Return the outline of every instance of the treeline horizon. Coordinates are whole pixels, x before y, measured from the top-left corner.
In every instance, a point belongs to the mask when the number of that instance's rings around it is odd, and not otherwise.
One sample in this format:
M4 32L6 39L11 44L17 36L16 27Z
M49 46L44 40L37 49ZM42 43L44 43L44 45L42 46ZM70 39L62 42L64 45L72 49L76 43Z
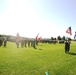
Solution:
M44 39L57 40L66 40L68 38L70 40L75 40L70 38L71 37L62 36L64 37L59 36L55 37L51 36L50 38L42 38L40 39ZM5 37L10 38L8 37L13 37L13 38L17 36L12 35L0 34L0 37ZM29 39L36 39L34 38L28 37L20 36L21 37Z

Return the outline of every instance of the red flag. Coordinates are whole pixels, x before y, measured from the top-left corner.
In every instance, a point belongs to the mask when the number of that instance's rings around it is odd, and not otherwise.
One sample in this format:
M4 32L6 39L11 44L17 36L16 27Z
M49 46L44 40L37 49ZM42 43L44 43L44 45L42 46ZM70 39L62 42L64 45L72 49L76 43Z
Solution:
M38 40L39 32L36 37L36 40Z
M36 37L37 42L38 41L41 41L41 37L39 37L39 32Z
M41 37L40 37L36 40L41 41Z
M66 31L66 33L70 34L71 35L72 35L72 31L70 26Z

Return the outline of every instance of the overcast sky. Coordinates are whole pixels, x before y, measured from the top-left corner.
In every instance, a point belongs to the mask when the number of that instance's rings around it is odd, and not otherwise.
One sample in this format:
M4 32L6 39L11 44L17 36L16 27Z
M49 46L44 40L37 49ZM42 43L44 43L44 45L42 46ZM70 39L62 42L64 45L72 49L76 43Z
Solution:
M66 31L69 26L71 26L72 30L72 36L71 36L73 39L76 29L76 0L0 0L0 34L15 35L18 31L21 36L30 37L36 37L36 36L39 32L39 36L42 36L44 38L50 38L51 36L56 37L60 35L61 36L67 36Z

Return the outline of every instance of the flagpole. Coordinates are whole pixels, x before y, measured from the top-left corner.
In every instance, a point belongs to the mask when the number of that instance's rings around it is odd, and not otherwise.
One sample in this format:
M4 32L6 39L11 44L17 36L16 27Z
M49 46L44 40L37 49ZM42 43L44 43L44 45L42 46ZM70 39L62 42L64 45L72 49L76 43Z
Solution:
M67 40L68 38L68 32L67 34Z

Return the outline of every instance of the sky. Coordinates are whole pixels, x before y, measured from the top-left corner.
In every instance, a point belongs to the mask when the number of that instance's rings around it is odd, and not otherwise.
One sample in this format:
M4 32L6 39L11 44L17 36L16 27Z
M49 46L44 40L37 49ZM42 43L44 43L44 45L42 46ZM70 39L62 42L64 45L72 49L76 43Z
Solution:
M68 36L72 38L74 38L74 36L76 29L76 0L0 0L0 34L12 35L16 35L18 32L20 35L21 36L35 38L38 33L39 33L39 37L40 36L43 38L48 38L60 36L62 37L63 36ZM72 36L68 35L70 34L67 35L66 31L69 26L71 26L72 30Z

